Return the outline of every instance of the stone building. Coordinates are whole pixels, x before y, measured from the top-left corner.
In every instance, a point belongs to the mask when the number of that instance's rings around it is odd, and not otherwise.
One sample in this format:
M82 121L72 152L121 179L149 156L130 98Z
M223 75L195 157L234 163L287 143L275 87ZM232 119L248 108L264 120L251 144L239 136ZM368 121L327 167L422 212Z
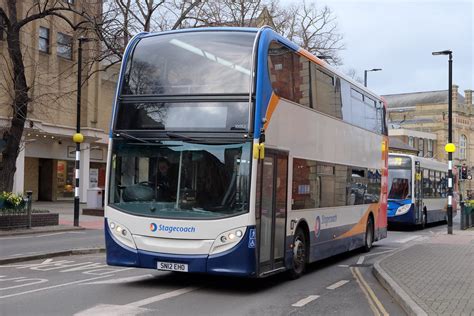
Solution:
M23 27L20 37L26 70L27 83L30 87L29 96L32 101L29 108L14 180L14 192L21 193L32 189L34 199L51 201L63 199L72 199L74 195L74 174L75 144L72 140L76 125L77 49L77 38L79 34L75 33L67 23L59 18L51 16L33 21ZM109 123L112 105L110 92L115 83L102 79L102 73L96 73L89 78L82 88L81 121L81 131L86 139L81 146L80 189L81 202L85 202L88 187L105 186L105 168ZM11 68L8 57L6 37L3 33L0 37L0 56L6 56L0 59L0 133L9 127L12 113L11 102L11 79L8 75ZM91 72L98 69L98 64L90 62L94 49L99 49L98 42L84 43L83 63L83 73ZM89 2L87 6L81 7L82 1L67 2L72 5L79 11L83 10L94 17L102 13L102 4L99 0L95 6ZM26 16L27 12L34 13L32 1L18 1L17 8L19 18ZM63 12L75 23L79 22L80 17L69 12ZM0 4L3 8L7 0L0 0Z
M389 135L390 135L419 150L419 156L432 157L438 160L447 161L447 154L444 148L448 138L448 90L443 90L387 95L383 96L386 100L388 105ZM474 175L474 127L474 110L472 102L472 90L464 90L464 97L458 90L458 86L454 84L452 88L453 120L453 142L456 146L456 151L453 156L454 165L459 167L465 164ZM469 193L474 189L474 181L464 181L461 186L463 193Z

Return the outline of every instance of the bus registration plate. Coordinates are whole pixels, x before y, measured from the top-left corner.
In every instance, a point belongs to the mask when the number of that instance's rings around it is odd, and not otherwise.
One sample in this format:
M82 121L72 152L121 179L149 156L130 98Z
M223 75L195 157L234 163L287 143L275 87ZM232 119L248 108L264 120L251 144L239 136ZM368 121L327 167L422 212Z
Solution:
M157 269L160 270L173 271L184 272L188 272L188 264L179 263L165 262L157 262Z

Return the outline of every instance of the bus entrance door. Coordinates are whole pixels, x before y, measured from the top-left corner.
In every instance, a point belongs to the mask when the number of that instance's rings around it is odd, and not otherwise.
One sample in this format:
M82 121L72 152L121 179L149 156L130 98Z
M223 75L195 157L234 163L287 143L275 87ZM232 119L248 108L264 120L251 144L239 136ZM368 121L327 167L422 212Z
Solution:
M415 161L415 175L414 188L415 200L414 198L415 221L418 225L423 218L423 208L422 201L423 195L422 197L423 192L422 187L422 179L423 179L421 167L419 161Z
M284 262L286 229L288 166L288 153L270 150L266 150L265 158L259 162L257 184L257 201L256 208L258 240L258 245L259 275L265 275L284 268Z

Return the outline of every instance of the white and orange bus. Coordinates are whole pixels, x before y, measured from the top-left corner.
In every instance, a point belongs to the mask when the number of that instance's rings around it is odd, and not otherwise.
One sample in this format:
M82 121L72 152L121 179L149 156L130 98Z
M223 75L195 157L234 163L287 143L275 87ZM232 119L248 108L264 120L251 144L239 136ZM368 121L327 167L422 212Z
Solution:
M204 28L138 35L131 40L125 52L116 95L110 138L105 212L107 264L176 271L260 277L287 270L294 277L300 276L308 263L360 247L370 250L374 242L387 236L387 168L388 151L385 106L381 98L275 32L269 27L259 28Z

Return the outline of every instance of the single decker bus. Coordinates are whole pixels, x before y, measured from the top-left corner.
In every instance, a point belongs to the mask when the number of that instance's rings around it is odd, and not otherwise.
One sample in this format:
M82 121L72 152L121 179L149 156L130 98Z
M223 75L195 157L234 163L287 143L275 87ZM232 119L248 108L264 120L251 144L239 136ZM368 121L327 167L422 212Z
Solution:
M158 270L254 277L263 277L286 270L295 278L303 274L308 263L360 247L370 250L374 242L387 236L387 213L388 142L386 122L386 106L381 98L269 28L225 28L203 28L156 33L140 33L131 40L124 53L113 110L108 156L105 213L106 258L109 265L149 268Z
M429 223L445 221L447 216L448 176L448 164L431 158L420 157L412 155L393 153L389 154L388 207L387 215L389 224L401 226L416 226L423 228ZM458 198L456 180L453 180L453 205L456 210ZM457 173L453 169L453 179L456 179Z

